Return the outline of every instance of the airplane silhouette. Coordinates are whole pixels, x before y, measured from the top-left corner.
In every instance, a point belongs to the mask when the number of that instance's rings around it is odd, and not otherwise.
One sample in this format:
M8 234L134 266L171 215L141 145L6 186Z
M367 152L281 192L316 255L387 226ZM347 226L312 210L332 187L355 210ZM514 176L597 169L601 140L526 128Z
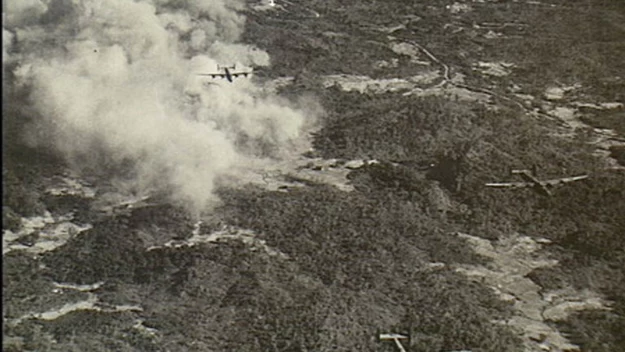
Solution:
M242 71L236 72L236 65L228 66L222 66L218 65L218 70L222 70L225 72L207 73L201 73L197 75L204 76L210 76L211 78L215 78L219 77L222 78L226 78L229 82L233 82L233 79L241 76L248 77L248 75L251 75L252 71Z
M551 188L567 183L585 179L589 177L589 175L584 175L546 180L538 180L536 177L536 171L534 167L533 172L526 170L512 170L510 173L520 175L526 182L491 183L484 184L488 187L503 188L517 188L530 187L540 194L548 196L552 196Z
M406 352L405 348L403 346L400 341L401 340L409 340L409 336L407 335L398 334L394 333L382 333L384 334L379 334L378 339L381 341L388 340L392 340L400 351L402 352Z

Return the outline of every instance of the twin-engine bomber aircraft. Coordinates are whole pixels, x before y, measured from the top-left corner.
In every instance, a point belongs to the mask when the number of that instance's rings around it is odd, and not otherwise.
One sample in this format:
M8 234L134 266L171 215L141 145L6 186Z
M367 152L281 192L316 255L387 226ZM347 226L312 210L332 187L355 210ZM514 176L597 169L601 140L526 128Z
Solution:
M555 187L566 183L581 180L588 178L588 175L584 175L554 179L541 181L536 178L535 173L533 173L528 170L512 170L511 173L520 175L526 182L493 183L488 183L484 186L500 188L512 188L531 187L538 193L548 196L552 196L551 187Z
M242 76L247 77L252 74L252 71L236 71L236 65L228 66L223 66L217 65L218 70L222 70L225 72L207 73L201 73L197 75L204 76L209 76L212 78L220 77L222 78L226 78L229 82L233 82L233 78L238 78L236 77Z

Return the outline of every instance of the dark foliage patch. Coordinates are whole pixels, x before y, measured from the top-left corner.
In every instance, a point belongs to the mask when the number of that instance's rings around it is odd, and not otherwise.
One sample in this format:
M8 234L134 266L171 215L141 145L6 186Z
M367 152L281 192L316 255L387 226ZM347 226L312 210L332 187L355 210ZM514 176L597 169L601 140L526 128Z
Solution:
M625 166L625 146L620 146L622 147L612 147L610 148L611 156L612 157L618 161L622 166Z

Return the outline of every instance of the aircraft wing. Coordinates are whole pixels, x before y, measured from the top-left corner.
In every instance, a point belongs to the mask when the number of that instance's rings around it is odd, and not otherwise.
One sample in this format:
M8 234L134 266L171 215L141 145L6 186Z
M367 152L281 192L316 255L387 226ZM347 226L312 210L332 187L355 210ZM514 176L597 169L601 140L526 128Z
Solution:
M238 71L240 72L235 71L231 71L230 73L232 77L235 77L242 76L246 77L252 73L252 71Z
M511 182L507 183L487 183L484 185L488 187L501 188L516 188L529 187L534 185L533 183L527 182Z
M226 76L226 74L224 73L200 73L196 75L203 76L210 76L211 78L222 77L220 78L225 78Z
M379 337L380 340L397 339L408 339L409 337L405 335L393 333L388 333L386 334L380 334Z
M230 71L229 73L231 77L235 78L241 76L247 77L252 74L252 71ZM209 76L212 78L218 78L216 77L223 78L227 78L229 74L218 72L220 73L200 73L196 75L203 76Z
M512 170L512 173L520 175L523 180L529 183L533 183L533 184L537 185L541 184L541 180L540 182L529 170Z
M544 185L557 186L557 185L576 181L585 179L589 177L589 175L579 175L581 176L567 177L563 178L540 181L540 183Z

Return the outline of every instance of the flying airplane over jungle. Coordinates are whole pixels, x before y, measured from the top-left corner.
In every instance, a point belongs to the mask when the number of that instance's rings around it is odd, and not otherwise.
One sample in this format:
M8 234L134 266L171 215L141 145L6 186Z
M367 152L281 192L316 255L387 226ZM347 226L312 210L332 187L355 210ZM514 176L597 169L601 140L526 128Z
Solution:
M247 71L241 70L237 71L236 65L228 66L222 66L218 65L217 68L218 71L222 71L224 72L206 73L201 73L197 75L204 76L210 76L211 78L215 78L219 77L221 78L225 78L232 83L234 78L241 76L247 77L252 74L252 70Z
M552 196L551 188L562 185L566 183L582 180L588 178L590 175L584 175L545 180L538 180L536 176L536 171L534 167L531 173L529 170L513 170L510 172L521 176L525 182L488 183L484 185L488 187L503 188L515 188L530 187L540 194L548 196Z

